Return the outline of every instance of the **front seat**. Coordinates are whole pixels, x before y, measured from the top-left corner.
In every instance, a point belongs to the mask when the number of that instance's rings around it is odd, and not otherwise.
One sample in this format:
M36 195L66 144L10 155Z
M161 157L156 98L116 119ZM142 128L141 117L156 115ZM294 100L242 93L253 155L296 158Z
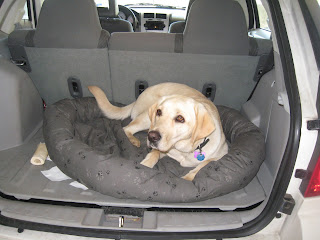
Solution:
M15 31L9 36L10 40L11 51L18 47L22 47L25 51L31 69L29 75L37 88L41 96L48 105L65 98L76 98L84 96L92 96L86 87L89 85L95 85L99 86L106 92L108 96L112 97L111 86L110 71L107 45L110 34L101 28L95 3L91 0L46 0L43 4L39 18L37 28L26 34L25 41L17 41L14 36L19 36L19 31Z
M110 34L114 32L132 32L134 31L132 25L129 21L122 19L120 19L118 15L119 13L119 8L116 0L112 0L114 1L109 1L109 8L103 7L98 7L98 13L100 22L103 29L107 30Z
M186 16L185 21L180 21L174 22L169 26L169 30L167 31L170 33L183 33L189 13L191 6L195 0L190 0L187 8Z

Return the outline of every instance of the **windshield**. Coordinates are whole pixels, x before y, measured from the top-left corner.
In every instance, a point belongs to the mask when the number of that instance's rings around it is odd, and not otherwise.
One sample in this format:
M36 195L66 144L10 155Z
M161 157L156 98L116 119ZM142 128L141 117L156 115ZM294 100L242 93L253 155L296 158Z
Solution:
M116 2L120 5L134 7L132 6L141 7L155 7L174 8L185 8L188 6L189 0L119 0ZM109 1L107 0L94 0L97 6L100 7L109 7Z
M189 2L189 0L119 0L117 1L119 5L130 6L134 5L135 6L154 6L159 7L161 6L171 8L186 8Z
M107 0L94 0L96 4L97 7L109 7L109 1Z

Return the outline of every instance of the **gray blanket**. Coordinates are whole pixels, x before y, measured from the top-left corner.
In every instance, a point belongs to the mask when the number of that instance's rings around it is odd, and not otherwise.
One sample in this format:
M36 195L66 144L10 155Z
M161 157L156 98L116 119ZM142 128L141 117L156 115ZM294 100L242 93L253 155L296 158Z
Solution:
M129 119L122 121L104 118L93 97L72 100L68 99L62 100L48 107L45 111L43 133L50 157L65 174L94 190L104 194L118 198L136 199L148 201L165 202L191 202L203 200L223 195L242 188L248 184L256 174L265 156L265 148L264 137L260 130L236 111L225 107L218 107L225 134L230 144L229 153L217 162L211 162L198 173L192 182L180 178L192 169L181 167L178 162L168 157L161 159L152 170L140 164L150 149L146 146L146 132L142 132L135 135L141 140L141 148L136 148L129 141L121 128L129 123Z

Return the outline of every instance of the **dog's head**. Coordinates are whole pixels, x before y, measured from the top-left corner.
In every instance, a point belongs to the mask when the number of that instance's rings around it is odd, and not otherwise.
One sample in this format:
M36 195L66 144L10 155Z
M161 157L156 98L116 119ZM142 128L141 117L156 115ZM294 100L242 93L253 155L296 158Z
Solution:
M189 152L194 147L195 142L210 135L215 129L215 125L204 105L191 98L179 95L165 96L149 108L149 115L151 122L150 128L148 134L148 146L157 149L162 152L167 152L174 147L180 151Z

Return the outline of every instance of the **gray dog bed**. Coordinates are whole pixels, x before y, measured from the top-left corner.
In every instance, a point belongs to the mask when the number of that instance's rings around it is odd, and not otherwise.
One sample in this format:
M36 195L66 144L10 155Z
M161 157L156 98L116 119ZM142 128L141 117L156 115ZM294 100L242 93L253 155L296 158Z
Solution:
M265 156L265 147L264 138L260 130L236 111L225 107L218 107L226 137L230 143L229 153L217 162L211 162L200 171L192 182L180 178L192 169L181 167L178 162L168 157L161 159L152 170L140 164L150 149L146 146L146 132L141 132L136 135L141 141L141 148L136 148L129 142L122 128L130 122L129 120L121 121L104 118L94 98L84 98L74 100L66 99L49 106L45 111L43 133L50 157L65 174L94 190L104 194L118 198L135 199L160 202L191 202L203 200L223 195L242 188L248 184L256 174Z

